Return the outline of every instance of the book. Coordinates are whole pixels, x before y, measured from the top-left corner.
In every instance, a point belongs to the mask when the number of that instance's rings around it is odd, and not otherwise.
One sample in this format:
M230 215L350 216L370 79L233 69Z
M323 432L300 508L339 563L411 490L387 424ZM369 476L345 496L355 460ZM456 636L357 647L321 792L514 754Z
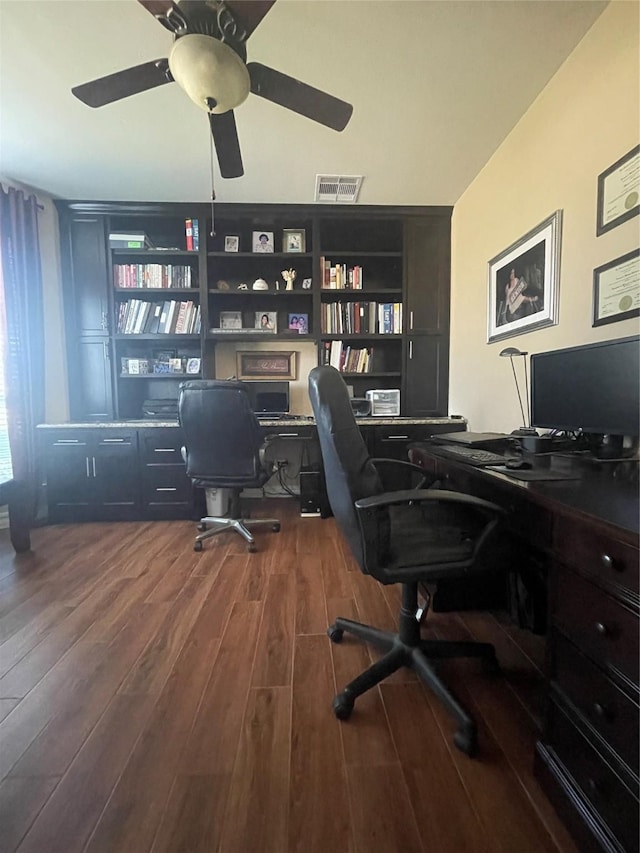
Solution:
M185 219L185 225L186 247L188 251L197 251L199 247L199 224L197 219Z

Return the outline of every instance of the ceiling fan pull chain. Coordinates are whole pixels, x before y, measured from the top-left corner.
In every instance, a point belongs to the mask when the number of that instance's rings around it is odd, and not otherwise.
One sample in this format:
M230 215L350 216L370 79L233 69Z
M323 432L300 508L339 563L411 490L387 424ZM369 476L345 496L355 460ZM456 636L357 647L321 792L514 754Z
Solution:
M215 237L215 222L214 203L216 198L214 184L214 145L212 133L209 133L210 151L210 168L211 190L211 229L210 236Z

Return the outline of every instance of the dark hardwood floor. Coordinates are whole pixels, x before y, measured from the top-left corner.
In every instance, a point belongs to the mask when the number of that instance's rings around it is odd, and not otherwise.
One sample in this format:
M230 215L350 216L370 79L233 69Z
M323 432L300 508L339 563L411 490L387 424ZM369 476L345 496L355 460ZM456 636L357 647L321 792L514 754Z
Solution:
M258 533L259 554L247 554L239 537L230 534L208 541L202 554L191 550L196 526L191 522L91 524L42 528L32 532L32 553L15 556L4 534L0 545L0 851L27 853L146 853L468 853L576 851L532 774L533 750L539 706L543 641L488 613L435 614L426 633L449 638L470 636L494 642L505 674L489 679L475 662L447 662L442 673L480 723L480 757L472 761L452 747L452 720L410 672L398 673L357 701L351 721L339 723L330 710L334 692L369 663L368 649L349 637L334 647L325 634L328 621L339 614L393 629L399 592L362 575L343 549L333 519L300 519L294 500L256 503L255 513L281 517L282 533Z

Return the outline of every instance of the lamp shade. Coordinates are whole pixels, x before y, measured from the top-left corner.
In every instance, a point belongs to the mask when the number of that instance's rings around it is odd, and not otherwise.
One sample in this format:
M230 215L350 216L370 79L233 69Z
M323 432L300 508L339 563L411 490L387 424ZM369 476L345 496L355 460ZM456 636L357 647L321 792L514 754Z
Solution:
M529 354L514 347L507 347L500 352L498 356L502 357L525 356Z

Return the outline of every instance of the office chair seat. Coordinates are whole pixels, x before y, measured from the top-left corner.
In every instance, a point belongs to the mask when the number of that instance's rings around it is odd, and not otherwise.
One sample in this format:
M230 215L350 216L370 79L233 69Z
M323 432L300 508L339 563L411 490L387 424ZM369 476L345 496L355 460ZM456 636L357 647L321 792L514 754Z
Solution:
M326 632L334 643L341 642L345 631L373 645L383 656L343 688L334 699L333 710L338 719L345 720L352 715L356 698L401 667L410 667L437 696L458 723L453 743L466 754L473 755L477 747L476 724L432 668L432 660L457 657L479 657L492 673L498 669L494 648L491 644L461 641L422 640L420 626L426 608L418 608L418 587L433 581L462 578L488 569L491 565L479 558L491 541L502 509L477 497L434 488L417 488L385 493L376 465L370 457L354 418L346 386L340 373L331 366L313 368L309 376L309 393L317 424L329 501L336 520L362 572L383 584L402 584L402 598L397 632L390 632L339 616ZM423 478L424 470L403 461L403 468L413 468Z

